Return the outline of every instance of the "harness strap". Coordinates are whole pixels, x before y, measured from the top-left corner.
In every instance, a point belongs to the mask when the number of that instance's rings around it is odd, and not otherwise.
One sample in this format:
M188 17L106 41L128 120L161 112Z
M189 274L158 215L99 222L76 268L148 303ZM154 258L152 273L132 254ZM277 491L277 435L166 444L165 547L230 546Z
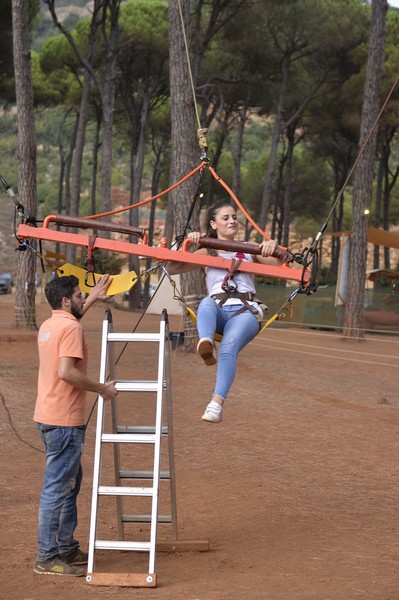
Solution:
M238 259L232 258L231 264L229 269L223 280L221 285L222 289L227 292L233 291L237 289L237 287L233 279L234 275L241 263L243 259Z
M93 252L94 254L94 248L96 240L97 235L92 235L88 237L88 244L86 261L85 266L86 270L85 279L85 284L89 287L93 287L96 285L95 274L94 275L95 270L94 257Z
M222 293L214 294L211 297L216 300L219 300L219 307L223 306L228 299L232 298L236 298L240 300L244 305L234 312L233 316L236 316L244 311L248 310L255 316L259 317L259 313L257 309L249 304L249 301L255 302L260 305L265 315L268 311L268 307L259 301L255 296L254 292L239 292L236 290L232 290L230 291L226 291Z

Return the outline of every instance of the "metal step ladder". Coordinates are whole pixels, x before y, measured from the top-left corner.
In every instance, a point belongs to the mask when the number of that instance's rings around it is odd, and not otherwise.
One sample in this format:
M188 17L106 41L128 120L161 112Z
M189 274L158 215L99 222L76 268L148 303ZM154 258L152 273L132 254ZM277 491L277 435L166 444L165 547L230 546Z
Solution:
M157 528L159 523L171 523L173 542L159 545L158 549L167 550L187 549L187 545L179 546L177 527L176 488L173 440L173 424L170 367L170 344L167 312L163 310L159 333L113 333L111 310L107 310L103 321L100 378L101 383L115 379L115 342L148 344L152 343L158 346L158 360L157 379L149 381L135 380L117 380L118 398L125 392L135 392L155 394L155 426L118 425L118 400L107 402L99 395L94 459L93 480L87 575L86 580L89 584L141 587L155 587L157 583L155 567L157 544ZM95 567L96 552L100 550L148 552L148 572L142 573L96 572ZM97 539L99 500L101 496L113 496L116 500L117 524L117 540ZM150 471L133 470L121 467L121 444L153 446L153 464ZM113 444L113 454L115 485L103 485L101 471L104 446ZM126 497L137 498L150 498L151 509L149 514L123 514L123 501ZM148 541L131 541L125 539L125 523L150 523L150 536ZM171 515L158 515L160 479L169 481ZM162 438L167 438L169 471L160 471L161 459ZM111 415L110 433L104 432L105 422L105 412L110 409ZM208 550L208 542L199 542L200 546L194 549ZM141 482L141 486L123 484L125 480ZM138 358L132 370L140 373L140 363ZM136 410L133 405L132 412Z

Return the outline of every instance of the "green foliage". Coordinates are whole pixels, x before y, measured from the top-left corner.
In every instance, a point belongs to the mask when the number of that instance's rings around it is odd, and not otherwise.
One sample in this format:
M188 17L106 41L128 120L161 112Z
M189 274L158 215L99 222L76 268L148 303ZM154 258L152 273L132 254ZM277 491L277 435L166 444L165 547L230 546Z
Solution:
M324 76L325 81L298 121L297 137L304 136L294 149L292 215L298 237L312 237L326 216L334 198L336 187L353 162L356 153L367 51L370 5L360 0L305 0L244 3L237 15L232 14L240 1L234 0L216 17L227 21L212 38L206 39L212 10L222 3L192 3L193 10L202 5L200 28L193 32L193 62L198 59L197 99L204 118L215 108L216 118L212 121L208 138L210 158L214 156L225 112L231 117L217 171L229 185L232 181L234 170L232 150L237 144L237 117L245 102L249 101L250 118L245 128L241 165L239 198L255 219L259 214L270 148L277 94L281 81L281 48L288 48L287 42L302 40L304 57L299 54L290 66L290 80L285 99L284 120L299 107L313 86ZM147 98L149 112L143 188L149 192L157 150L161 149L164 168L160 182L160 190L168 186L170 139L170 105L168 83L168 2L160 0L126 0L120 8L120 37L113 155L112 184L129 191L131 150L139 138L141 111ZM42 214L55 211L57 203L61 148L64 161L70 146L80 102L83 69L69 43L43 12L34 32L32 60L38 146L38 197ZM0 116L0 149L2 153L2 171L10 183L17 184L18 143L15 115L8 113ZM386 92L399 68L399 13L388 14L384 88ZM93 121L88 125L81 183L82 191L80 214L89 214L92 173ZM9 40L6 35L9 24L5 15L0 25L3 68L0 78L0 96L6 86L9 99L13 92L9 77ZM79 19L74 12L64 22L82 52L86 57L90 18ZM384 124L394 127L399 118L399 102L395 97L384 114ZM399 193L397 185L392 192L390 221L399 223ZM100 34L93 67L100 73L105 50L103 39ZM343 229L350 229L351 205L349 190L345 198ZM98 95L93 87L90 119L99 111ZM85 0L57 3L57 9L66 6L85 6ZM392 165L398 164L399 156L398 144L392 143ZM225 190L216 182L214 200L226 196ZM285 139L283 131L279 158L283 155ZM274 199L277 192L277 173L273 189ZM5 0L0 10L6 6L11 7L11 0ZM206 195L209 179L203 190Z
M300 215L295 218L295 238L299 240L310 238L314 238L316 234L320 227L320 222L313 218L309 216L304 216Z
M4 98L6 94L8 97L6 81L12 77L13 73L13 58L12 25L12 4L11 0L3 0L0 4L0 50L1 60L0 83L0 98Z
M0 55L1 59L0 64L0 101L15 102L15 96L13 55L12 20L12 0L2 0L0 3ZM36 25L40 8L40 0L29 0L28 8L29 12L29 20L30 30Z
M327 214L328 203L333 192L330 171L325 162L320 158L316 158L310 154L306 150L297 156L294 161L292 212L293 216L298 215L308 216L316 219L320 219Z

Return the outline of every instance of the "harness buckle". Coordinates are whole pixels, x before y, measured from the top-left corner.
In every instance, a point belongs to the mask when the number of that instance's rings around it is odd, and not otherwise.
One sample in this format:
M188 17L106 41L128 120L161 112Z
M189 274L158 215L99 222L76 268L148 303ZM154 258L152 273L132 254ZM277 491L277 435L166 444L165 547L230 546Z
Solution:
M237 293L238 287L237 285L232 278L230 278L221 286L224 291L229 295L234 295L232 294Z

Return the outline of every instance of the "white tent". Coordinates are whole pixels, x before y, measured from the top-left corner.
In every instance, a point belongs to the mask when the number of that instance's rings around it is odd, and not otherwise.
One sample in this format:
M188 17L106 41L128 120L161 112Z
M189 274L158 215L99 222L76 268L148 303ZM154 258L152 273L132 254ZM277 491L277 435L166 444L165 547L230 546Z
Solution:
M153 296L150 304L146 312L150 314L155 314L159 315L162 314L163 309L166 309L169 315L183 315L183 309L180 302L173 298L173 287L166 276L164 277L161 283L157 288ZM171 277L176 283L178 289L180 290L180 275L176 275Z

